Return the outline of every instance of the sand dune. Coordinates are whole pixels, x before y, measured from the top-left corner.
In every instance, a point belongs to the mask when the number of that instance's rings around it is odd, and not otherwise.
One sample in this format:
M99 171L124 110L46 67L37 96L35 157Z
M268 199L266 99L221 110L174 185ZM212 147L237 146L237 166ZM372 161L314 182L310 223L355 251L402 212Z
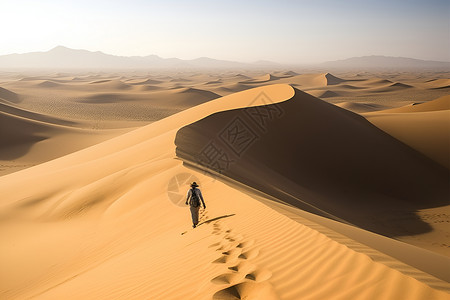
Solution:
M0 99L2 99L10 102L14 102L14 103L19 101L19 95L9 90L5 89L1 87L0 88Z
M0 137L3 143L3 144L0 150L0 160L14 160L20 157L25 156L31 147L37 147L37 143L54 137L63 133L71 131L75 129L66 128L53 124L38 121L31 119L16 116L1 112L0 113ZM57 145L59 149L54 149L54 152L65 153L65 151L61 151L62 145ZM83 149L86 144L80 143L83 144L72 151ZM36 153L39 151L34 151L33 155L46 155L43 153ZM56 156L50 153L48 155L52 158ZM74 143L69 143L68 146L72 147ZM53 144L53 148L57 146L56 144Z
M183 89L175 94L170 101L170 105L173 105L174 107L185 108L201 104L220 97L221 96L217 94L209 91L204 90L187 88L188 89Z
M0 118L1 128L0 137L2 141L0 149L0 175L11 173L67 154L87 147L128 131L138 125L130 121L115 123L112 127L117 129L111 130L101 130L101 128L107 128L111 125L98 125L98 119L102 120L102 124L109 122L103 118L105 111L98 113L93 121L77 119L75 112L79 112L83 117L87 116L86 106L79 104L82 98L85 102L97 103L108 102L109 97L103 93L91 94L81 94L79 90L82 83L79 81L74 84L62 84L63 79L45 80L34 77L16 81L21 84L15 87L24 94L20 96L6 89L2 90L5 98L10 100L0 100ZM58 89L57 95L63 99L54 101L54 89ZM71 101L70 96L75 96L75 101ZM65 114L59 107L65 108ZM30 96L30 90L34 93Z
M248 89L252 87L241 83L236 83L234 84L224 85L219 88L219 91L230 93L233 93L243 91Z
M435 89L442 89L449 88L450 86L450 79L432 79L434 80L427 81L427 82L423 84L426 88Z
M48 80L44 80L36 84L38 87L49 88L54 88L61 87L62 85L62 84L52 81Z
M106 140L130 130L111 130L95 131L77 128L81 125L71 121L43 115L0 104L0 140L2 140L2 145L0 148L0 176L32 166L85 148L92 145Z
M173 78L168 81L173 82L179 83L182 82L180 83L185 82L189 82L192 80L185 78Z
M135 83L133 84L140 85L154 85L162 83L162 81L153 79L147 79L147 80Z
M324 73L326 74L304 74L296 76L290 79L290 81L297 84L301 86L306 86L310 87L323 86L335 85L344 82L344 80L337 77L329 73Z
M100 88L115 89L124 90L129 89L132 87L130 85L126 84L119 80L101 80L97 81L91 82L92 85L96 85L95 89Z
M327 98L341 96L336 92L335 92L328 90L308 90L308 93L316 97L321 98Z
M14 299L33 297L43 299L84 299L129 298L178 299L182 298L219 299L237 297L251 299L291 299L336 297L344 299L364 299L371 298L396 299L404 296L410 299L443 299L447 297L448 284L400 263L403 269L399 271L379 262L375 262L362 250L358 252L315 230L310 220L307 227L258 202L261 197L230 186L203 174L186 168L181 161L176 159L174 141L179 128L210 114L214 119L248 106L267 104L268 97L274 103L293 104L292 97L312 97L294 90L285 84L249 90L200 105L104 143L28 170L2 177L0 187L4 196L0 212L0 223L9 230L1 235L7 241L1 249L2 265L12 271L0 281L3 298ZM197 177L207 198L208 209L202 213L202 225L181 235L186 229L189 218L186 210L174 205L166 191L167 184L185 172ZM184 195L185 183L171 187L171 191ZM33 251L33 255L15 250L16 245ZM419 279L413 278L414 274L421 274ZM28 189L17 189L25 184ZM307 108L311 103L303 103Z
M240 83L247 84L254 84L265 83L276 80L280 79L280 77L275 76L271 74L265 74L265 75L251 79L240 82Z
M27 77L23 77L18 80L20 81L39 81L48 79L47 77L43 76L25 76Z
M364 87L351 85L349 84L343 84L338 87L352 90L357 90L364 89Z
M96 104L115 103L121 103L125 101L128 101L133 99L130 95L119 93L95 93L97 94L87 95L80 99L76 99L75 101L77 102L86 103Z
M188 87L185 87L187 86L177 83L173 85L169 88L172 90L184 89Z
M254 71L236 75L235 71L203 74L185 72L153 74L145 73L118 74L96 73L33 75L31 80L18 80L29 75L9 76L2 83L0 106L0 157L0 175L19 169L25 170L0 177L1 200L0 205L0 266L9 272L0 275L0 298L11 299L429 299L447 299L450 292L448 214L448 170L440 160L447 153L449 97L427 102L446 94L446 88L429 89L446 83L428 81L445 75L380 74L375 80L372 74L298 74L292 71L266 73ZM201 211L201 225L194 230L190 229L190 216L183 202L189 182L199 181L208 207ZM238 82L260 78L286 84L267 85L267 80L247 85ZM348 111L378 110L387 107L399 108L359 115ZM35 86L44 81L59 83L54 89ZM12 101L2 97L3 90L14 91ZM129 133L131 126L141 126L154 122ZM390 93L372 91L390 87ZM322 95L323 101L306 93ZM308 93L292 88L289 84L298 86ZM400 82L412 87L395 86Z
M72 81L84 81L84 78L76 76L72 78Z
M287 71L283 73L284 75L291 76L295 76L300 75L296 72L292 71Z
M208 90L196 88L181 86L183 87L173 88L170 91L170 95L188 97L194 97L196 96L201 98L210 99L208 100L214 99L219 97L221 96Z
M155 85L140 85L138 88L139 91L152 91L161 90L162 88L162 87Z
M250 79L250 77L242 74L237 74L233 76L235 77L234 78L246 79Z
M369 85L370 85L376 84L374 85L382 84L392 84L393 82L391 80L379 78L371 78L373 79L364 80L365 83Z
M204 84L206 85L221 84L224 83L220 80L212 80L214 81L209 81Z
M221 134L237 117L250 129L247 138L253 142L243 153L233 150L228 153L229 159L235 162L222 172L229 177L278 198L282 198L290 204L320 215L345 220L360 227L389 236L397 236L415 234L425 234L431 230L430 225L415 218L401 220L408 229L386 227L382 219L390 217L390 213L409 215L411 210L445 205L449 196L447 170L391 137L375 127L360 116L331 105L305 93L295 90L295 96L290 100L279 105L267 108L272 117L264 119L257 119L255 125L251 115L257 115L265 112L248 110L227 111L204 119L180 130L177 136L177 154L192 163L198 163L203 149L211 142L227 147ZM295 139L286 139L285 136L295 136ZM429 186L435 187L430 192ZM254 174L261 174L255 178Z
M413 88L411 87L413 86L409 85L403 83L397 82L398 83L394 83L390 85L390 87L394 87L402 89L409 88Z
M0 115L0 138L2 141L2 145L0 155L0 159L5 160L12 160L22 155L27 152L28 148L36 142L46 139L45 131L51 130L49 124L42 123L25 118L15 117L9 114L1 112Z
M419 151L440 164L450 169L450 126L447 125L450 123L450 96L445 96L438 99L426 103L382 111L364 115L368 120L380 128L401 141Z
M105 80L100 80L91 82L90 84L98 84L109 83L113 80L107 79Z
M15 116L20 118L29 119L45 123L49 123L57 125L73 126L77 124L72 121L66 120L48 115L41 114L26 110L20 108L15 106L6 104L0 103L0 112L6 114Z
M4 78L0 92L0 102L11 106L15 102L20 110L36 112L42 116L56 116L61 119L72 119L77 123L82 118L83 128L127 128L144 125L194 105L225 95L246 90L252 87L266 85L267 82L248 84L238 83L245 80L264 79L275 79L279 82L298 87L313 95L334 103L348 102L346 108L359 112L367 112L374 104L381 108L396 107L417 102L429 100L430 95L435 95L436 98L446 93L446 88L429 90L430 85L436 86L445 84L444 75L429 74L419 75L390 74L387 80L381 75L373 80L373 74L363 74L366 78L351 73L335 76L328 73L316 73L299 75L294 71L279 71L270 73L249 72L237 74L233 72L202 74L185 72L156 74L140 73L121 74L117 73L81 73L77 74L63 73L59 74L51 73L44 75L38 73L10 75ZM407 84L412 88L403 88L394 85L399 82ZM180 83L170 81L178 78L191 80ZM39 84L51 85L47 88L39 86Z
M354 112L360 113L371 112L381 110L385 108L381 105L364 103L346 102L341 102L336 104L338 106L347 110Z
M400 83L388 83L390 84L380 87L375 87L367 90L368 92L373 93L384 93L400 91L412 88L412 86Z
M329 73L325 74L325 77L327 81L327 85L333 85L341 83L345 81L346 80L344 80L333 75Z
M414 105L410 105L402 107L395 108L383 111L386 113L399 113L428 112L444 110L450 110L450 95L448 96L444 96L434 100Z
M220 96L216 94L206 90L197 89L193 88L183 88L179 90L178 89L177 93L182 93L186 94L189 93L193 93L201 95L210 96L216 98Z

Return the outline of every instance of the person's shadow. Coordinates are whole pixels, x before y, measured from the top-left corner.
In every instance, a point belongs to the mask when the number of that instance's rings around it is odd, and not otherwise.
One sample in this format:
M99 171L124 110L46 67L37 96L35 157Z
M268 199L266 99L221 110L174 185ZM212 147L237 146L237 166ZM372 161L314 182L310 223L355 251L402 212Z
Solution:
M201 222L197 225L197 227L203 224L207 224L220 219L231 217L235 215L236 214L228 214L230 215L225 215L217 217Z

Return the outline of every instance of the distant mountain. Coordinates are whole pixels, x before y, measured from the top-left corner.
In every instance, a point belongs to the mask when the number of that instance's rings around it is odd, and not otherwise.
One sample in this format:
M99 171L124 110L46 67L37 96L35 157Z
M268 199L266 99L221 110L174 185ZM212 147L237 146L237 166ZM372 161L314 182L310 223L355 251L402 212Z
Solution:
M351 69L422 69L445 70L450 71L450 62L432 61L401 57L379 56L369 56L355 57L342 60L330 61L317 65L324 68Z
M95 52L84 50L76 50L61 46L58 46L46 52L36 52L20 54L13 54L0 56L0 68L38 68L61 69L125 69L148 68L229 68L252 67L253 64L249 64L223 60L218 60L210 58L204 57L191 60L183 60L176 58L162 58L156 55L142 56L130 56L132 57L110 55L99 51Z
M143 57L130 57L116 56L97 51L93 52L85 50L76 50L61 46L58 46L46 52L35 52L20 54L13 54L0 56L0 68L56 68L54 69L64 68L135 68L151 66L158 67L162 65L172 67L183 66L184 62L178 59L163 59L155 55Z
M294 67L302 68L306 67L323 69L327 72L331 69L357 69L361 70L380 69L425 69L450 71L450 62L427 61L423 60L401 57L371 56L355 57L347 59L327 62L320 64L311 65L287 64L279 64L274 62L261 60L253 63L245 63L223 60L219 60L206 57L202 57L190 60L184 60L176 58L162 58L156 55L140 56L117 56L108 54L98 51L94 52L86 50L76 50L61 46L58 46L46 52L35 52L20 54L12 54L0 56L0 69L14 69L19 68L32 69L36 68L59 69L167 69L205 69L209 68L214 69L283 69Z
M223 60L219 60L206 57L202 57L196 59L184 61L187 63L191 66L199 67L204 68L237 68L242 67L248 65L243 63L230 61Z

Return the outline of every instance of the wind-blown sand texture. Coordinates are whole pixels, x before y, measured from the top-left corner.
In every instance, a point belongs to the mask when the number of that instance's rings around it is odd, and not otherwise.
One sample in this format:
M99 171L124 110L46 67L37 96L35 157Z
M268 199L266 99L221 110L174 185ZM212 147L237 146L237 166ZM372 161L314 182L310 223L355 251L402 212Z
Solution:
M60 75L25 78L12 73L0 80L0 134L3 142L0 153L4 162L36 163L51 159L43 154L59 150L53 157L74 153L0 177L1 268L0 297L7 299L409 299L448 299L450 290L448 268L450 264L448 167L442 157L449 146L440 140L443 123L449 120L448 97L429 102L448 93L447 87L429 89L425 82L408 74L404 83L412 87L392 86L392 82L352 75L304 74L283 71L267 75L227 73L221 74L114 75L108 74ZM199 183L206 200L207 210L202 210L200 227L190 230L190 215L183 202L189 183L195 180ZM415 124L416 120L426 127L423 138L408 134L402 124ZM365 111L404 107L359 115L332 103L363 106ZM307 93L324 89L340 95L319 99ZM428 103L411 106L410 95ZM426 139L437 140L429 147L421 147Z

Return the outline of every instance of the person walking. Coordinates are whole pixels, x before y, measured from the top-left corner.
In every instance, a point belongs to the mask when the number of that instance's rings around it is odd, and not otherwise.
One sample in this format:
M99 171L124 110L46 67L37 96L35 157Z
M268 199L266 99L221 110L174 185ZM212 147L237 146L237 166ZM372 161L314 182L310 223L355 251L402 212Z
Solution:
M200 200L201 200L204 209L206 209L206 206L200 189L198 189L198 185L195 181L191 184L191 188L187 191L186 205L190 205L191 217L192 215L193 228L196 228L197 225L199 220L199 210L201 205Z

